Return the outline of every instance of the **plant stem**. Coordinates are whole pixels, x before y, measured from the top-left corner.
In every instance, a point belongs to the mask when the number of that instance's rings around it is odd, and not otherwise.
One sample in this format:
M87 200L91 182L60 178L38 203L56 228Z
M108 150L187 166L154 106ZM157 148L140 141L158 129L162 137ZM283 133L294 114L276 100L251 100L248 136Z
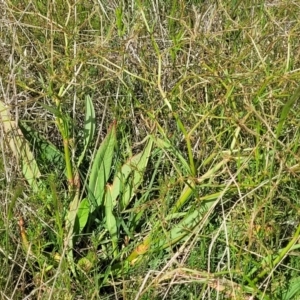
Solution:
M66 165L67 174L67 178L70 190L73 190L74 186L74 179L73 174L72 165L70 157L69 143L69 139L68 138L64 138L63 142L64 146L65 161Z

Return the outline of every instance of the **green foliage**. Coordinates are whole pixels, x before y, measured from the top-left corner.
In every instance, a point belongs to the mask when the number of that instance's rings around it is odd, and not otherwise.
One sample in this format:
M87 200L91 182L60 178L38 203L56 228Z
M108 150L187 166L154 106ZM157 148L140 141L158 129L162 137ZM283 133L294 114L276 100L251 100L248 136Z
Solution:
M112 162L114 149L117 141L116 136L116 124L114 123L110 129L107 135L98 150L95 157L92 165L91 172L89 179L89 183L88 187L89 191L89 199L92 206L92 211L98 207L103 205L104 200L105 188L107 182L110 176Z
M22 133L31 146L32 149L34 149L36 159L40 168L46 167L48 168L51 166L55 168L63 165L63 154L49 141L42 137L34 130L24 122L20 121L19 124L19 128L21 129Z
M84 148L79 158L77 164L78 168L81 164L86 154L86 152L92 141L94 137L96 128L95 111L91 97L88 95L86 95L85 100L85 115L84 132L84 137L83 135L84 142Z
M300 278L299 277L295 277L297 278L294 278L288 283L286 291L284 291L284 292L281 299L287 300L290 299L295 299L300 292L299 281Z
M143 180L143 175L147 166L151 153L153 142L150 138L143 151L133 156L122 166L120 171L116 175L113 182L112 187L112 202L114 206L117 204L116 201L119 195L120 196L119 203L119 208L121 212L125 210L136 193Z
M74 298L97 299L109 298L136 299L299 299L299 294L299 165L299 45L299 8L295 2L274 2L220 1L216 4L208 1L107 1L9 1L1 1L0 41L0 112L1 134L0 185L1 189L0 238L0 291L4 299L69 299Z
M87 223L90 212L90 204L88 199L86 198L85 198L80 202L77 215L77 217L79 225L78 232L82 232Z
M114 254L115 258L118 254L118 231L116 219L114 215L113 210L112 193L111 188L108 184L107 189L105 195L105 208L106 226L111 238L112 244L112 251Z

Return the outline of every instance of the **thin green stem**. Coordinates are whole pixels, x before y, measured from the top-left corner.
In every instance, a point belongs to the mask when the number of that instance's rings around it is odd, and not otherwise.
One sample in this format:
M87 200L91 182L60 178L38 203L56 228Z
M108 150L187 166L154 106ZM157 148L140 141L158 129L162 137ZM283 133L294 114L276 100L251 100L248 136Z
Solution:
M72 166L70 154L69 145L69 139L65 139L63 140L64 148L64 152L66 167L67 175L67 179L69 184L69 188L72 190L73 189L75 184L74 183L73 171Z
M192 148L189 135L184 127L183 123L181 121L176 113L174 113L174 117L180 129L184 135L186 141L188 153L190 165L190 169L191 173L192 176L196 176L196 170L195 166L194 161L192 150Z

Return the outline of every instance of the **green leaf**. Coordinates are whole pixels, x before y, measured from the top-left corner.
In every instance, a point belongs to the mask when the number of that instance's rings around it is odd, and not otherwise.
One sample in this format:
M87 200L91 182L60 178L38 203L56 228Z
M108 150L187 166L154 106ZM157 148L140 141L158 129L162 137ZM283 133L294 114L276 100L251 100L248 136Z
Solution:
M192 213L187 214L185 218L178 224L171 229L165 238L157 239L156 241L152 242L158 247L162 246L162 248L166 248L170 246L171 245L173 245L185 237L190 234L197 224L202 220L203 214L203 209L196 209L191 212Z
M116 257L118 253L118 231L116 219L113 213L112 193L112 189L110 185L107 185L107 187L105 195L105 207L106 225L111 237L112 242L112 246L114 257Z
M47 111L51 113L57 118L63 119L64 116L63 115L61 111L55 106L50 106L40 102L38 103Z
M94 136L96 127L96 121L95 112L92 99L88 94L85 99L85 113L84 134L84 148L78 160L77 166L79 167L83 160L87 149Z
M36 159L40 166L59 166L63 167L64 165L63 154L50 142L41 136L29 126L26 122L20 121L19 126L26 140L30 143L31 149L35 148L35 152L37 156Z
M115 207L116 203L116 200L119 195L122 194L120 201L120 208L122 212L128 205L135 194L143 179L143 174L146 168L150 156L153 143L152 139L149 138L145 148L142 152L130 158L122 167L119 173L115 176L114 181L112 187L112 202Z
M110 175L112 160L114 152L114 148L116 144L116 123L114 122L109 131L103 142L101 143L100 147L97 152L92 166L89 181L89 198L90 202L95 204L99 206L103 204L104 193L105 191L105 186L107 182Z
M74 259L73 251L74 241L73 242L74 233L76 234L80 233L75 229L79 229L75 226L76 221L76 217L78 212L79 205L79 201L80 201L78 193L75 193L74 197L70 204L68 213L66 217L66 225L67 233L65 236L64 244L68 245L67 254L67 258L71 269L74 276L76 277L76 275Z
M123 17L123 13L122 6L118 6L120 7L117 7L115 12L116 16L116 23L118 31L118 35L121 37L123 36L125 32L124 28L124 24L122 19Z
M298 277L291 279L291 280L288 284L288 290L284 292L282 297L281 299L285 300L294 299L298 299L300 298L295 298L295 296L299 296L300 294L300 286L299 281L300 283L300 277Z
M90 209L90 204L87 198L85 198L80 202L77 214L77 216L79 227L79 232L77 233L81 233L85 226L88 220Z

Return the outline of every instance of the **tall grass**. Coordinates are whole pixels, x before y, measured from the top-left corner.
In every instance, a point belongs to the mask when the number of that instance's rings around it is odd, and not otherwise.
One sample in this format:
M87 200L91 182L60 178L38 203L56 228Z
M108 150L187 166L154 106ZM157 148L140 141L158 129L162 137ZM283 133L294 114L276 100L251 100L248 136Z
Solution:
M1 185L0 246L1 268L0 285L1 297L5 299L228 299L296 299L300 296L299 279L299 150L298 110L299 94L299 8L296 2L240 1L118 1L35 1L1 1L0 54Z

